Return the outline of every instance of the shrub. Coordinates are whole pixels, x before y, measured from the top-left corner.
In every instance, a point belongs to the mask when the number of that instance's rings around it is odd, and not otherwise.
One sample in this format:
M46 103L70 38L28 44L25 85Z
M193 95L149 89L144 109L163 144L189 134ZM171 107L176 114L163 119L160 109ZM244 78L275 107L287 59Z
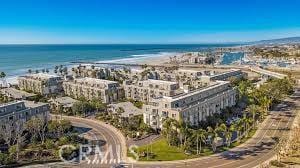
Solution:
M276 160L273 160L269 163L273 166L280 167L284 167L286 166L282 163Z
M48 139L45 141L45 145L46 149L51 149L55 147L54 141L50 139Z

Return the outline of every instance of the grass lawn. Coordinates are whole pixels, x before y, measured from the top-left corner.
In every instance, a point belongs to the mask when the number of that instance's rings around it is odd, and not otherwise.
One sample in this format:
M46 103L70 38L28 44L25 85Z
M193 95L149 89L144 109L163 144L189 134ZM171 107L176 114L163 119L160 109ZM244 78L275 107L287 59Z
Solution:
M164 161L181 160L195 158L203 156L208 156L214 154L210 146L206 147L203 147L201 152L199 155L195 154L188 154L190 155L185 154L183 150L181 148L173 146L169 146L165 138L160 138L151 144L147 145L141 146L137 149L135 151L140 154L139 159L139 161ZM243 143L248 139L253 136L256 130L254 129L249 132L249 136L242 139L241 139L239 143L236 142L231 144L230 148L226 147L219 147L217 151L218 152L222 152L234 147L235 147ZM150 153L148 157L146 156L142 156L141 155L144 151L145 155L146 155L147 151ZM134 157L128 150L128 152L127 156L135 158ZM196 153L196 150L191 152Z
M145 155L145 157L141 157L141 155L139 159L141 161L162 161L181 160L188 159L198 157L195 155L186 155L180 148L168 145L166 139L162 138L154 142L150 145L147 145L139 147L137 150L138 153L142 153L143 151L147 152L147 146L150 153L152 147L152 153L155 155L151 157L149 155L148 159ZM128 155L132 157L132 154L130 154Z

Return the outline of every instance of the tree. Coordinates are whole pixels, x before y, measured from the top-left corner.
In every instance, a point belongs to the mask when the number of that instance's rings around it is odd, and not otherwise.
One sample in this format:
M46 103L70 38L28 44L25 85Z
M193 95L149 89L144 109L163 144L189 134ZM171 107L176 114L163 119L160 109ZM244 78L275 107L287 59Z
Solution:
M163 134L166 138L168 142L169 146L171 146L170 139L170 134L173 128L172 127L172 122L174 122L174 119L168 118L166 119L165 119L163 123L163 127L162 132Z
M260 107L258 105L252 104L250 105L246 108L246 111L250 113L252 117L253 122L253 126L254 128L256 121L255 123L256 119L256 116L261 114L259 114Z
M0 130L0 135L8 146L10 147L12 142L14 138L13 129L14 131L14 120L8 120L8 121L4 123L3 122L1 127Z
M14 141L16 145L16 159L18 162L19 158L19 154L23 145L24 145L24 141L26 140L26 134L24 134L24 130L25 131L23 123L21 121L17 121L16 123L15 121L14 134L15 134L14 137L15 138Z
M217 148L217 141L216 143L218 136L217 131L211 127L209 127L211 126L207 127L208 139L209 137L211 147L212 147L213 152L215 152Z
M36 138L39 137L43 145L45 141L45 134L47 127L47 120L43 118L39 117L34 117L32 118L28 121L27 121L26 125L26 129L31 133L32 137Z
M6 82L5 79L6 75L5 72L0 72L0 78L2 82L2 84L0 86L6 86Z
M200 154L202 149L202 142L205 143L206 143L206 134L207 134L205 130L203 129L199 129L195 131L197 142L196 140L197 146L197 154Z

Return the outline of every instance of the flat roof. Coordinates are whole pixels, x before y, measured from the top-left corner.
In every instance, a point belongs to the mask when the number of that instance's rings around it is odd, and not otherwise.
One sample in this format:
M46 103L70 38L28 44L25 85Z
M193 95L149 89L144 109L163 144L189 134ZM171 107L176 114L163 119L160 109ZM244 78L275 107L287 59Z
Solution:
M61 77L59 76L54 74L42 73L38 73L34 74L27 74L19 77L22 77L29 78L27 77L31 78L29 77L33 78L46 79Z
M115 84L119 82L107 80L94 78L86 77L83 78L76 78L75 81L82 82L95 83L99 83L103 84L101 83L108 84Z
M61 97L54 99L50 100L50 102L53 101L55 101L59 103L64 105L71 104L78 102L78 101L70 97Z
M120 107L124 109L124 112L120 114L124 117L126 117L132 115L142 115L143 113L142 109L140 109L136 107L130 102L119 102L121 103L114 104L110 104L111 107L118 108Z
M147 79L149 80L145 80L153 83L157 83L160 84L158 83L172 84L177 84L177 82L169 81L161 80Z
M29 108L33 108L38 107L43 105L47 105L49 103L38 102L23 100L21 101L12 101L7 103L1 104L0 103L0 107L2 107L15 104L24 103L25 105L25 107Z
M23 100L20 102L24 102L26 107L33 108L45 105L49 104L48 103L38 102Z
M163 98L167 98L167 99L172 101L176 101L183 98L189 97L196 94L215 88L222 85L230 83L229 81L217 81L215 82L211 82L210 85L207 86L199 89L197 89L193 91L186 93L179 94L172 97L165 97Z
M29 93L24 91L18 90L14 88L5 88L0 90L3 93L1 94L6 94L7 96L7 94L12 97L18 99L22 99L24 97L26 98L35 96L37 94Z
M187 69L178 69L178 71L182 71L191 72L203 72L201 70L197 70Z

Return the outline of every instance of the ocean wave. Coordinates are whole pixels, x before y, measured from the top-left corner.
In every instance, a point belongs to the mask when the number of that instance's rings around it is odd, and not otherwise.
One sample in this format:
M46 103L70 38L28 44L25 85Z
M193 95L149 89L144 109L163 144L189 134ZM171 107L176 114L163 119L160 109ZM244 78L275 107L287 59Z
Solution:
M126 58L117 59L111 60L106 60L96 61L96 63L126 63L124 62L129 63L137 63L141 61L148 60L146 59L151 59L157 57L164 57L177 55L179 53L173 52L158 52L160 53L150 54L135 54L130 56Z

